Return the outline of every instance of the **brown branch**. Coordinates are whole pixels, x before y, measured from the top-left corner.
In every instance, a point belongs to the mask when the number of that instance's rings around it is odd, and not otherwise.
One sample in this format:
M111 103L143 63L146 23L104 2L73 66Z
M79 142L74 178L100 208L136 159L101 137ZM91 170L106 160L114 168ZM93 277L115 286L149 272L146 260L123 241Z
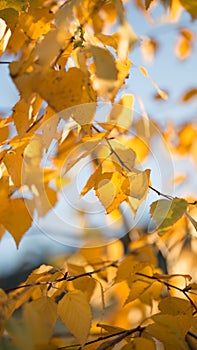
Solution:
M114 149L113 148L110 142L110 139L106 137L103 139L105 139L112 153L113 154L115 155L122 166L124 168L128 171L130 172L133 170L125 164ZM169 195L165 194L151 186L152 185L147 186L158 195L166 198L169 200L173 200L174 197ZM99 133L102 132L94 125L92 125L92 128Z
M160 283L161 283L166 286L166 287L175 289L182 293L183 293L195 310L195 314L197 311L197 307L193 301L188 294L190 292L185 290L187 289L183 288L183 289L174 285L173 285L170 283L161 279L156 276L151 276L138 272L137 271L136 275L150 279L155 280Z
M134 334L132 333L140 332L140 333L146 328L144 327L138 326L134 328L129 330L123 330L116 333L111 334L104 336L98 337L98 338L91 341L86 342L84 345L84 346L89 345L105 340L109 339L113 337L117 337L107 344L105 344L101 345L98 349L100 350L104 350L117 343L128 336ZM79 350L81 349L81 345L79 344L71 344L73 345L69 345L58 348L57 350L69 349L73 347L79 347Z
M15 290L25 288L37 286L42 285L48 285L52 287L55 284L64 281L72 281L82 277L88 276L90 277L95 274L106 270L107 269L111 267L115 267L115 268L119 267L117 265L123 258L124 257L121 258L116 260L100 268L93 270L89 272L85 272L77 275L68 276L68 273L66 273L63 277L58 279L54 281L38 281L33 283L25 284L20 285L15 287L5 289L5 292L8 293Z

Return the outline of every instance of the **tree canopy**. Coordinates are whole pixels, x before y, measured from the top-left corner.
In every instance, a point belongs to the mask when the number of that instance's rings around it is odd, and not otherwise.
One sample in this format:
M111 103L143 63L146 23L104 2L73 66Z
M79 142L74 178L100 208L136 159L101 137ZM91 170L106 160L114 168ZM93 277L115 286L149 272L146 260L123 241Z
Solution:
M190 120L176 128L172 123L164 127L149 118L144 102L135 92L135 85L131 95L123 92L134 68L151 83L158 101L166 101L169 95L151 76L147 67L132 61L135 50L141 50L144 59L151 63L157 53L159 44L155 37L141 38L132 25L132 20L126 15L129 2L118 0L69 0L65 1L43 0L2 0L0 4L0 64L8 64L10 77L18 90L19 98L10 115L2 115L0 121L0 163L1 167L0 188L0 239L8 230L18 247L25 234L31 227L36 217L47 219L47 215L55 211L62 195L71 207L77 208L80 219L83 243L75 253L50 265L42 265L33 271L22 284L6 290L0 289L0 348L12 350L95 349L146 349L197 349L197 284L191 270L186 273L172 271L181 251L189 252L190 259L197 240L196 198L163 192L162 188L155 187L151 166L147 160L150 154L154 154L155 141L159 153L158 136L163 142L171 157L188 155L195 164L197 159L197 129L195 121ZM179 25L182 14L187 13L193 24L197 16L197 6L193 0L152 1L135 0L135 5L147 21L153 20L152 13L158 7L165 21L172 22L177 31L175 55L180 62L187 60L192 54L196 35L192 27ZM87 230L87 213L94 214L100 219L100 212L105 218L105 228L111 220L121 228L117 238L115 233L106 240L101 230ZM128 217L134 219L142 206L147 203L150 193L154 193L158 198L153 200L148 209L152 224L139 227L128 223ZM196 98L197 88L192 87L181 95L180 103L188 104ZM137 99L141 113L135 113L134 104ZM77 192L79 204L74 202L73 191ZM182 177L174 180L180 183L184 181ZM170 166L163 158L164 167ZM78 183L72 183L77 174ZM71 213L70 221L75 220ZM99 200L91 202L93 197Z

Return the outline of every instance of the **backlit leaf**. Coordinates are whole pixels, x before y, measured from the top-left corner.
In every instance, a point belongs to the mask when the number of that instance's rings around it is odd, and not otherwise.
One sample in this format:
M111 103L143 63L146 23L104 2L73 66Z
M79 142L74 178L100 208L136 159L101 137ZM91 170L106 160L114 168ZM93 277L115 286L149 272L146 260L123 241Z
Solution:
M119 128L117 129L123 132L127 131L131 125L132 121L132 112L134 101L134 96L132 95L124 95L121 99L118 104L114 104L110 113L107 119L107 124Z
M183 199L179 198L175 198L171 201L164 199L155 202L151 204L150 212L153 220L154 220L159 230L165 230L172 226L176 221L180 219L185 212L187 208L187 202Z
M119 172L116 172L112 173L105 173L103 174L99 177L98 182L95 187L96 193L96 194L104 207L106 208L107 213L109 213L114 210L118 208L118 207L126 198L127 197L122 190L122 186L124 179L124 178Z
M135 169L133 169L133 171L128 173L127 177L124 182L123 185L123 187L124 193L128 196L136 198L140 200L141 199L147 194L148 189L148 185L149 181L146 171L143 172Z
M31 227L32 222L32 218L27 208L23 199L15 198L17 199L7 199L5 198L2 203L0 210L0 222L12 235L13 236L16 243L18 245L20 240L25 232Z
M33 87L35 92L39 93L42 98L47 101L51 108L57 112L65 109L79 104L88 102L92 102L91 96L87 96L86 98L83 98L84 94L85 84L85 79L84 75L80 69L74 68L70 68L67 73L66 71L59 72L51 69L46 72L38 71L38 73L35 73L33 77ZM47 89L50 84L51 88Z
M114 59L111 53L105 49L95 46L91 46L91 50L93 55L96 67L96 74L99 79L110 80L117 80L117 70Z
M110 140L109 143L111 146L114 152L112 153L111 158L115 164L116 164L122 167L122 168L126 167L127 171L128 169L132 169L135 163L136 154L135 153L133 150L122 144L116 140Z
M83 346L88 336L90 330L91 320L91 310L86 298L82 292L78 290L76 290L67 293L60 301L58 304L58 314L65 325L68 329L77 339Z

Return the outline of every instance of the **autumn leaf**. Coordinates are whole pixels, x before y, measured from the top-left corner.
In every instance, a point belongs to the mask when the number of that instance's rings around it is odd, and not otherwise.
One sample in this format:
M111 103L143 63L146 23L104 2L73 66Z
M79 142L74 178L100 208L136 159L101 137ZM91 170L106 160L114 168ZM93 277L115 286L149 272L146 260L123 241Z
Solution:
M193 48L194 37L194 33L190 30L186 28L187 29L183 28L180 31L180 35L178 38L175 48L175 53L178 59L183 60L184 60L190 56Z
M185 9L185 10L189 12L193 20L194 19L197 17L197 8L195 2L192 0L180 0L181 4Z
M164 231L166 230L176 222L176 221L180 219L185 212L187 208L187 202L183 199L179 198L175 198L171 201L164 199L155 202L151 204L150 212L153 220L154 220L160 231Z
M132 170L134 171L127 173L127 177L124 182L123 185L123 190L126 195L132 197L139 199L139 200L143 198L147 194L148 188L149 179L147 175L148 175L146 171L143 172L135 169Z
M121 350L139 350L144 349L151 350L155 350L155 344L153 340L151 339L141 337L139 338L136 337L132 342L130 342L121 348Z
M40 298L29 303L26 303L23 309L23 315L26 322L29 326L31 330L31 335L32 337L31 342L38 345L47 344L52 334L57 318L57 304L49 297L44 296Z
M77 339L81 345L84 345L89 333L91 322L91 310L86 298L84 294L80 290L76 290L67 293L60 301L58 304L58 314L65 325L68 329Z
M169 350L173 348L181 349L186 350L188 349L187 345L185 341L185 335L186 333L182 331L181 323L177 322L176 316L169 315L163 314L157 314L152 317L152 318L154 322L153 324L148 325L147 330L148 333L155 338L162 342L165 346L165 348Z
M85 82L85 78L83 73L80 69L76 68L70 68L68 72L59 72L51 69L46 72L39 71L34 74L32 81L33 88L43 99L47 101L51 108L58 112L70 107L83 103L92 102L91 96L88 96L83 99L84 91L86 88ZM48 84L50 84L51 88L49 91Z
M189 102L197 97L197 88L193 88L188 90L181 96L181 97L180 101L184 103L185 102Z
M32 218L27 208L23 199L4 199L4 200L1 207L0 214L0 221L3 226L10 232L15 240L16 244L18 245L23 235L31 226L32 222ZM23 220L20 219L23 218Z
M25 9L28 5L28 1L26 0L16 0L18 1L12 0L2 0L0 6L0 10L2 10L8 8L12 8L16 10L17 11L24 11Z
M142 66L139 66L139 69L142 74L147 78L148 78L148 79L156 90L158 94L162 99L167 100L168 98L168 97L167 93L163 90L161 90L157 84L150 76L146 68Z

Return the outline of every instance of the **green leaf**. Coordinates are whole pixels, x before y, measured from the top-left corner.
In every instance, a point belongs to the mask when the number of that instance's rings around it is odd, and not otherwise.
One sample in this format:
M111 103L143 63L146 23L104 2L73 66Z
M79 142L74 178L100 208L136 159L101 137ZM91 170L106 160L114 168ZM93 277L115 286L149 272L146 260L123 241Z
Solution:
M164 199L156 201L152 203L150 209L150 213L157 226L161 231L166 230L171 226L178 220L180 219L185 212L187 208L187 203L184 199L175 197L172 201L171 201Z

